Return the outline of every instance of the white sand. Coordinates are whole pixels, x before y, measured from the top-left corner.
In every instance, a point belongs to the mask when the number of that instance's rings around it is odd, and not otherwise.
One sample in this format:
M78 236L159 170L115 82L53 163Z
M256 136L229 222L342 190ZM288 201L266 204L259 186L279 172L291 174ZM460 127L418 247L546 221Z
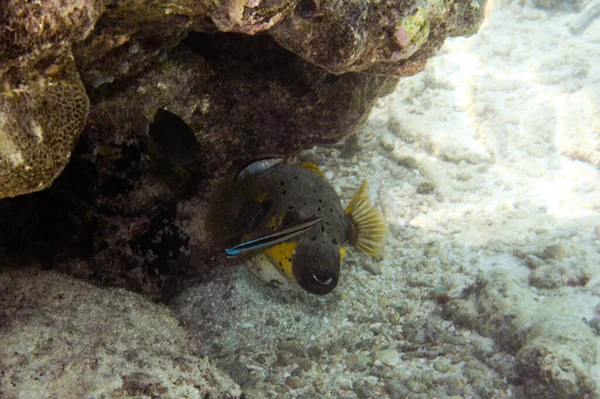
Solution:
M319 299L300 292L287 297L264 286L242 267L224 272L221 278L191 290L180 298L175 308L202 337L204 352L221 357L223 365L239 365L238 381L246 381L249 397L321 397L344 398L369 397L471 397L502 398L542 395L553 398L569 392L584 394L571 386L544 392L541 375L526 376L528 356L514 351L539 344L555 356L548 363L565 356L573 365L571 370L550 365L550 381L586 381L588 387L600 379L600 368L595 366L598 336L586 322L599 315L595 309L600 299L600 19L579 36L572 35L567 26L577 15L570 12L549 12L515 3L489 6L489 18L476 36L449 40L423 73L403 80L394 94L380 100L360 135L361 150L353 159L341 159L336 148L318 148L313 150L346 205L363 178L369 179L369 192L384 212L392 230L384 260L379 263L353 251L347 260L340 285L332 295ZM524 337L515 347L478 316L509 315L514 322L506 330ZM301 352L289 365L276 359L287 353L282 341L324 351L320 356L309 350L305 360ZM485 291L479 298L460 299L464 289L476 283L477 279L509 288ZM461 309L446 308L434 300L441 292L455 299ZM269 316L277 320L277 327L264 324ZM485 313L487 299L495 310ZM573 368L586 375L573 377Z

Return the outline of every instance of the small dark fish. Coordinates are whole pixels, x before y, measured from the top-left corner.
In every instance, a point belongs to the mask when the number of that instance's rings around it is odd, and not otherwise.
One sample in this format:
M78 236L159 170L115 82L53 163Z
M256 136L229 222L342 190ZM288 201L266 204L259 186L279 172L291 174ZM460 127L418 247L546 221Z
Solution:
M137 130L143 134L147 132L149 136L147 147L148 151L154 155L160 156L172 164L180 166L185 166L191 164L196 158L200 150L200 146L194 133L184 120L177 115L164 109L158 109L155 114L152 122L147 121L145 117L138 115L135 122Z

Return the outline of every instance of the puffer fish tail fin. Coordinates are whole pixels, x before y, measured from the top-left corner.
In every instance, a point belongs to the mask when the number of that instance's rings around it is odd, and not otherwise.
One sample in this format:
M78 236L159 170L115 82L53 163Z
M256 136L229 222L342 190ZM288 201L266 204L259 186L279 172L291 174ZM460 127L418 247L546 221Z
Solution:
M358 249L380 260L384 248L388 233L388 227L383 215L375 206L371 201L366 193L367 181L365 180L360 187L345 210L345 214L349 215L352 222L353 230L349 242Z

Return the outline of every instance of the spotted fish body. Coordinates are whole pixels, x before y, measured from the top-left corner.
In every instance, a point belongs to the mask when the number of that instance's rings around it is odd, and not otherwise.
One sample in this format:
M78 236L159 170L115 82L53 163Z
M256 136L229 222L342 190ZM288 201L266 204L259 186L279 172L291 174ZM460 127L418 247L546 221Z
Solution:
M345 214L338 195L328 181L317 172L297 165L277 165L255 176L260 191L269 205L266 215L250 232L250 236L259 236L276 230L298 221L316 217L322 218L321 222L309 231L288 242L277 244L257 254L250 255L246 262L250 270L264 279L265 274L272 277L268 282L272 285L284 288L291 286L290 281L298 284L313 293L324 294L334 289L339 281L340 267L352 228L352 222L349 216ZM267 273L266 269L276 268L279 273Z
M313 294L324 295L330 292L338 285L341 265L348 245L352 245L375 257L380 257L387 235L387 227L381 214L371 203L366 193L365 181L345 210L337 194L316 165L310 163L292 165L264 158L255 162L248 163L224 189L220 191L214 201L209 224L221 236L237 237L238 244L224 251L230 256L241 255L248 269L271 286L281 289L287 289L298 286ZM231 230L238 232L232 236Z

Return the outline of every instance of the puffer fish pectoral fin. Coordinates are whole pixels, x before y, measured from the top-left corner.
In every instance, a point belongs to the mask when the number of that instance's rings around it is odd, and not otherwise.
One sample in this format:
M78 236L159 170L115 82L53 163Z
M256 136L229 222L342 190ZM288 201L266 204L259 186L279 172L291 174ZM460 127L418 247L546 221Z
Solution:
M388 231L388 227L382 214L371 201L366 193L367 181L365 180L359 189L354 195L351 201L345 210L345 214L350 216L353 228L353 232L349 240L351 244L360 250L378 259L381 257L387 237Z
M248 172L244 172L245 178L225 181L212 193L209 202L209 210L206 222L206 227L214 243L221 243L232 240L242 234L251 232L246 227L260 220L261 213L266 212L265 208L262 204L265 200L259 201L261 194L260 187L252 175Z
M287 226L272 233L248 241L227 249L224 252L229 256L234 256L242 253L267 247L286 241L307 231L315 227L322 219L321 217L313 217Z
M240 223L240 231L247 232L252 232L257 226L266 216L271 206L271 201L264 201L262 202L258 202L252 203L248 209L244 213L244 215Z

